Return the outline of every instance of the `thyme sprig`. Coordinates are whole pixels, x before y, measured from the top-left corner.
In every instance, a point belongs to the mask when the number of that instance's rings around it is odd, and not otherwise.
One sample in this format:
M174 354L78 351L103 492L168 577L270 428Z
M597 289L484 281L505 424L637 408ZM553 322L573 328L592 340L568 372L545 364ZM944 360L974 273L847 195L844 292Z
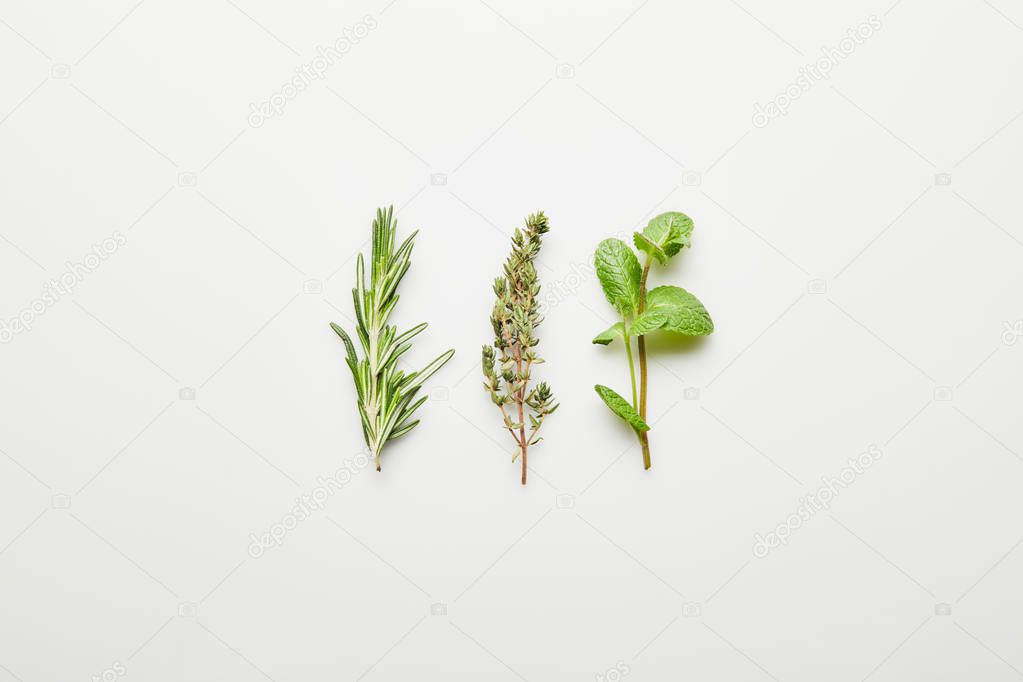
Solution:
M504 266L504 275L494 280L493 289L496 299L491 318L495 341L482 347L482 368L485 380L483 386L500 410L504 427L512 436L517 446L512 461L521 457L522 485L527 482L527 452L529 447L544 440L538 433L544 422L557 408L550 388L545 381L530 389L532 367L545 361L535 352L539 341L534 332L542 321L539 304L540 284L534 264L541 247L541 237L549 231L548 219L542 211L528 216L524 229L516 229L512 239L512 250Z

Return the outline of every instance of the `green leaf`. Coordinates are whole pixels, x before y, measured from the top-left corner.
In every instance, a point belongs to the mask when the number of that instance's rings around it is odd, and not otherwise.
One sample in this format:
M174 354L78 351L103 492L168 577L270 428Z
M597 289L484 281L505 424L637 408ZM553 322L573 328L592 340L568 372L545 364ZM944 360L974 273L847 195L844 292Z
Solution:
M641 269L639 262L635 254L623 240L611 238L600 242L595 253L595 269L605 295L610 303L622 314L630 314L636 311L639 300Z
M690 239L693 228L693 221L683 213L677 212L665 212L651 219L642 234L638 233L633 234L636 247L654 257L662 264L675 255L684 247L690 245Z
M616 339L624 339L625 328L623 323L620 322L615 324L595 337L592 342L594 344L607 345L611 343Z
M613 390L603 385L596 385L595 390L608 407L617 415L627 422L632 428L638 432L644 432L650 430L650 426L644 421L632 406L631 404Z
M401 387L404 390L418 389L428 378L446 364L455 353L454 349L450 349L436 358L421 370L408 375Z
M659 263L663 264L667 262L668 257L660 245L654 242L639 232L634 232L634 243L636 248L655 258Z
M629 329L630 335L635 336L642 336L662 327L668 322L668 313L662 309L652 309L646 311L634 319Z
M340 337L344 344L346 349L346 356L350 366L357 364L357 358L354 346L350 338L343 328L334 323L330 323L330 326L335 333Z
M660 312L665 314L667 318L661 328L680 334L693 336L706 335L712 333L714 329L714 324L708 312L700 301L694 295L679 287L671 286L660 286L648 292L646 299L646 311L651 312Z
M417 418L416 420L404 423L395 428L390 435L389 440L393 440L407 433L417 426L421 422Z

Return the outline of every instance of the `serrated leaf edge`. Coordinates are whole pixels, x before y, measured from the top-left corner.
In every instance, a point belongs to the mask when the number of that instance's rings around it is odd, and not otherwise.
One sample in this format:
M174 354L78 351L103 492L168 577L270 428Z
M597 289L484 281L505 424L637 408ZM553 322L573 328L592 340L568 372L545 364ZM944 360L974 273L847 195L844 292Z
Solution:
M606 386L597 384L594 388L597 393L610 410L629 424L633 429L639 433L649 431L651 427L644 421L631 405L620 395L612 389Z

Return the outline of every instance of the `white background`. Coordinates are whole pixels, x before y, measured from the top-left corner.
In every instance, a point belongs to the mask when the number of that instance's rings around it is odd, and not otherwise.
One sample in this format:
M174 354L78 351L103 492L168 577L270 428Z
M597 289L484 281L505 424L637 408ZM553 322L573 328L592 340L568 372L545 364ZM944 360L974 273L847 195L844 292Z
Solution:
M1023 6L1010 0L508 2L189 0L42 2L2 0L0 13L0 317L9 321L104 239L120 230L127 242L0 349L0 680L530 680L592 680L617 666L629 680L1013 680L1023 676L1023 430L1020 426L1023 295L1023 170ZM430 321L409 357L418 366L452 345L458 354L432 381L421 427L385 452L383 473L361 470L317 513L256 559L248 547L363 447L342 347L327 322L350 324L354 254L364 247L376 206L396 203L401 231L421 230L398 312L401 325ZM644 473L634 436L598 402L594 382L629 391L622 348L592 346L589 339L613 320L588 264L599 239L632 231L663 210L685 210L696 222L692 248L650 279L691 289L715 316L716 334L698 343L652 343L651 402L653 469ZM529 486L520 486L509 439L479 384L479 346L489 340L490 280L499 272L513 227L541 207L552 221L540 269L551 303L541 333L545 375L563 404L532 454ZM876 445L882 457L764 559L753 557L754 535L770 533L853 457ZM249 126L250 105L267 100L305 64L369 15L375 27L325 74L259 127ZM873 14L882 26L764 128L751 115Z

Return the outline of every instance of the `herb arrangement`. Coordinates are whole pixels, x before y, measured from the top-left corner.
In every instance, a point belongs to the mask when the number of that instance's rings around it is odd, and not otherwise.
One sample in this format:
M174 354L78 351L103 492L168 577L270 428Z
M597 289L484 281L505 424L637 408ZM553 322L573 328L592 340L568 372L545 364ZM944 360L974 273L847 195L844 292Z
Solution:
M379 210L373 223L368 281L363 253L357 256L353 297L359 353L350 335L338 324L329 325L343 342L357 393L357 404L364 438L379 472L385 444L411 431L421 422L413 416L428 398L417 397L425 381L449 361L455 352L449 349L417 372L398 370L398 361L411 347L412 339L428 327L423 322L402 333L387 322L398 301L397 288L410 267L415 231L396 247L397 224L391 207ZM632 238L639 255L622 240L613 238L599 242L595 254L595 270L606 297L621 319L593 339L593 344L608 345L620 340L626 352L631 386L631 401L603 384L594 388L607 407L632 427L641 443L645 470L651 467L647 414L648 370L646 336L659 330L686 336L702 336L714 332L714 323L701 301L681 287L666 285L648 289L648 279L653 263L664 265L690 243L694 222L682 212L666 212L655 217ZM541 287L535 264L550 223L542 211L528 216L523 228L516 228L502 274L493 281L495 300L490 319L495 340L482 348L483 387L500 411L503 426L516 442L512 461L521 458L521 484L526 485L528 450L543 440L539 433L547 418L559 408L547 382L532 383L534 366L545 362L537 353Z
M539 341L534 332L542 321L539 310L540 284L534 264L541 247L541 237L549 231L549 221L542 211L527 217L524 229L516 229L512 239L512 250L504 266L504 275L495 279L493 287L496 299L491 318L495 340L492 345L484 345L482 351L482 369L485 379L483 386L500 410L504 426L515 440L516 448L512 461L520 457L522 470L521 483L527 483L527 450L542 440L538 433L546 418L557 409L550 387L544 381L530 389L532 367L545 361L535 353Z
M634 429L641 443L645 470L651 467L647 417L648 364L645 336L659 329L687 336L709 335L715 329L710 315L699 300L686 290L675 286L660 286L648 291L647 282L651 266L655 261L662 266L689 244L694 222L683 213L669 212L658 215L650 221L643 231L634 233L634 245L646 257L642 267L634 251L621 239L606 239L598 245L595 255L595 268L605 296L621 317L620 321L594 338L593 343L607 346L619 338L624 345L630 374L632 399L631 403L609 387L596 385L595 390L611 411L623 419ZM634 337L636 341L640 375L638 394L632 341Z
M402 333L387 322L399 299L396 289L409 268L416 230L395 249L397 224L393 217L393 206L385 210L379 209L372 226L372 249L370 259L370 280L367 288L363 255L358 254L356 266L356 285L352 292L357 323L356 332L363 356L359 358L351 338L340 325L331 323L331 327L344 343L346 351L346 361L352 373L357 393L358 408L365 442L373 454L377 471L381 471L381 453L386 443L408 433L421 422L412 416L428 397L415 398L424 382L453 356L454 350L448 350L417 372L406 373L397 368L399 358L412 347L411 340L428 326L423 322Z

